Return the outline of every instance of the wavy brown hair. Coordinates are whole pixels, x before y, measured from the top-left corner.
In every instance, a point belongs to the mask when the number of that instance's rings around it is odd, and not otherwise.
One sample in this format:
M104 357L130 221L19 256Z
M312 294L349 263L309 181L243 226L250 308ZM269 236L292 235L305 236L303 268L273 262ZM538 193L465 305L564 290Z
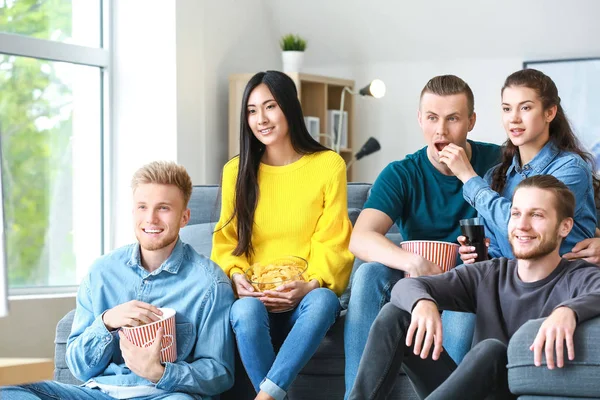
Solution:
M556 105L557 109L555 118L550 122L549 131L549 140L561 151L571 152L578 155L591 166L595 198L597 209L600 205L600 181L595 173L596 169L593 157L585 151L573 131L561 105L561 100L558 94L558 90L552 79L540 71L533 69L524 69L515 72L507 77L501 91L501 96L507 87L526 87L535 91L541 101L544 111ZM501 164L493 171L491 188L501 194L506 184L506 173L515 155L519 155L519 149L508 138L503 147Z
M554 205L557 215L558 222L560 222L566 218L574 218L576 200L572 191L562 182L552 175L537 175L526 178L516 186L514 193L521 188L536 188L550 191L554 197Z

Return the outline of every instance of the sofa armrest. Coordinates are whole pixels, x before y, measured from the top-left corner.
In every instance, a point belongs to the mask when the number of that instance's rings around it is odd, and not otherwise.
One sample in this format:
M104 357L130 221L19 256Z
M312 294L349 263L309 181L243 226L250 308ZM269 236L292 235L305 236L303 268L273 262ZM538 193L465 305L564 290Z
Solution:
M600 398L600 386L597 378L600 374L600 316L578 326L574 334L575 358L572 362L567 359L565 347L565 367L549 370L546 365L544 356L542 366L536 367L533 362L533 352L528 349L533 342L544 319L530 320L519 329L510 340L508 348L508 379L511 392L517 395L541 395L561 397L569 397Z
M66 355L66 343L71 331L75 310L72 310L64 316L58 323L56 328L55 343L55 361L54 380L59 382L78 385L82 383L72 375L67 366L65 357Z

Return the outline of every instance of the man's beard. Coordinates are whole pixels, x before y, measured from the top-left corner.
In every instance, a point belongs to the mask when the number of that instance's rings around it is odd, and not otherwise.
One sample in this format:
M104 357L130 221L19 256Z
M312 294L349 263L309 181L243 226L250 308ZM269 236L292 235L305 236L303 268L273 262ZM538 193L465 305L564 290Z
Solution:
M510 244L515 258L525 260L533 260L541 258L553 252L557 248L560 243L560 238L558 235L558 228L554 233L541 241L539 245L535 248L528 250L516 250L513 244L513 240L518 240L513 236L511 236Z
M162 238L161 240L157 241L147 240L150 238L144 238L137 237L138 241L143 249L149 251L154 251L162 249L170 245L178 239L178 233L175 233L175 235L171 235L167 237ZM143 239L145 240L139 240Z

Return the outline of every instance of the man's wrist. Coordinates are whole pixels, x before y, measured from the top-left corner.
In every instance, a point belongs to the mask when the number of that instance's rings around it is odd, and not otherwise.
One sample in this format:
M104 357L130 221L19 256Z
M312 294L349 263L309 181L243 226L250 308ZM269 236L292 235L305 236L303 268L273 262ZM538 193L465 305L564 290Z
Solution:
M405 272L407 272L413 274L418 270L420 264L422 263L423 257L415 253L409 252L405 250L402 250L406 252L407 256L407 260L405 268Z
M150 377L149 378L150 381L155 384L159 382L162 378L166 369L164 365L159 363L158 363L152 372Z
M562 305L564 306L557 307L554 311L560 311L564 312L568 310L572 314L574 318L576 323L578 322L578 317L576 312L570 307L566 305Z
M423 307L428 306L427 302L431 303L431 305L437 309L438 309L437 303L431 299L427 298L421 298L414 303L413 311L419 306Z
M107 313L111 310L106 310L102 315L102 321L104 325L108 331L113 331L117 329L118 328L113 327L107 323L105 318Z
M463 183L464 184L471 179L477 176L479 176L472 170L467 172L466 173L461 175L459 178Z

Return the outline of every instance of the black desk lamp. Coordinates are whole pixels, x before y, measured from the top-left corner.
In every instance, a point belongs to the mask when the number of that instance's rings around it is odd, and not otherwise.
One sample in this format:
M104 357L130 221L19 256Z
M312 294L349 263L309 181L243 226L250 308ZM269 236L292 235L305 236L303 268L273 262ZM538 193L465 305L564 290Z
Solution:
M353 157L347 164L347 170L351 167L355 161L359 160L364 157L380 150L381 147L379 142L374 137L370 137L361 148Z

